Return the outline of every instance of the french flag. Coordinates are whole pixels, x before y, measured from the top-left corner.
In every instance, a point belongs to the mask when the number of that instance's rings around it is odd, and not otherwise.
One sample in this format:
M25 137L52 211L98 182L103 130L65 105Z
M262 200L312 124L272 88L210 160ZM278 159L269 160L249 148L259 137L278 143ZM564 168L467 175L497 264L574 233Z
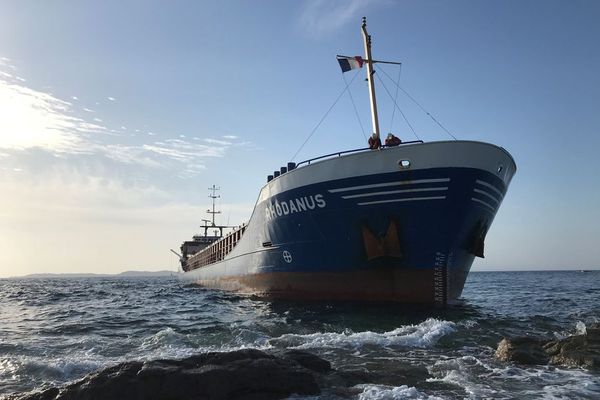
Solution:
M337 56L337 59L339 63L343 73L351 70L354 69L362 68L364 61L360 56L351 57Z

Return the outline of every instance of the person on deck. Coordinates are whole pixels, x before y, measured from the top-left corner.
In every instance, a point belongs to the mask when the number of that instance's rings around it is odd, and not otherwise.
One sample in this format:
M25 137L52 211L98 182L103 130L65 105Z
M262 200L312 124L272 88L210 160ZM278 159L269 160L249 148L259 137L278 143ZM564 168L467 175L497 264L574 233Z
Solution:
M376 150L381 148L381 141L377 133L373 133L371 137L370 137L368 141L369 147L372 150Z
M400 144L401 144L401 140L397 137L391 133L389 133L385 141L385 145L386 147L397 146Z

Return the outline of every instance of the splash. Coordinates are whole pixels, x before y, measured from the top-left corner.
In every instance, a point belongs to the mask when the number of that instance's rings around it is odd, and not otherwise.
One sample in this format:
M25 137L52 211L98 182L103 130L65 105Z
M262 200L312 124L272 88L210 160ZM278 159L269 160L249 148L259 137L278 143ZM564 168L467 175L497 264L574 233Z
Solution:
M487 362L473 356L464 356L435 362L428 370L433 377L426 380L428 382L443 382L463 389L468 394L464 397L470 399L493 398L572 398L575 393L577 398L597 398L600 391L600 386L593 375L586 371L575 369L561 369L549 366L537 367L521 367L510 365L499 364L491 360Z
M575 328L576 330L576 335L583 335L587 334L586 324L585 323L581 321L577 321Z
M421 392L414 387L411 387L404 385L397 387L393 387L378 385L358 385L357 388L362 388L363 392L358 395L358 400L402 400L406 399L425 400L442 400L441 397L434 396Z
M484 381L479 381L477 377L485 377L493 373L493 368L483 362L474 356L465 356L456 358L438 361L427 369L433 377L426 380L429 382L443 382L463 388L469 396L468 398L489 398L495 396L497 392L493 389Z
M364 346L371 345L383 347L399 347L428 348L434 346L440 338L455 331L456 327L455 323L448 321L439 320L434 318L430 318L419 324L403 326L388 332L379 333L370 331L355 333L351 331L346 331L341 333L329 332L308 334L304 335L292 334L287 334L275 339L270 342L281 342L291 348L301 349L320 348L336 348L340 347L351 348L358 348Z

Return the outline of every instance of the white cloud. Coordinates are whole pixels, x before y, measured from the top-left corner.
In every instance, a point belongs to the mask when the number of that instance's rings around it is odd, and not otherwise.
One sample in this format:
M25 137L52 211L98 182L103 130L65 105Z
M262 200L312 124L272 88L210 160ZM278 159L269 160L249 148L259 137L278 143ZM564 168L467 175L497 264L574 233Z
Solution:
M385 2L382 0L310 0L305 2L300 18L298 22L299 26L311 36L317 37L337 31L349 22L353 22L359 25L361 16L366 16L367 11L377 5Z
M163 167L163 164L149 156L144 150L138 146L129 146L116 144L103 145L101 150L107 158L126 164L134 164L151 168L159 168Z
M238 138L238 136L234 135L223 135L225 136L221 136L225 139L227 139L234 140Z
M231 142L227 141L220 140L216 139L209 138L205 138L204 141L208 143L220 145L224 146L229 145L231 145Z
M49 94L38 91L0 79L0 133L0 148L11 149L25 149L37 147L53 152L81 153L84 148L85 137L91 134L105 132L106 128L96 124L91 124L82 119L72 115L71 103L59 99Z
M206 168L204 165L200 164L188 164L186 168L181 172L177 175L183 178L186 178L193 177L203 172Z
M110 160L129 165L135 165L145 168L173 169L176 174L182 171L187 176L198 174L205 168L204 161L207 157L223 157L231 143L223 140L213 139L206 139L205 143L189 142L184 134L179 134L177 139L168 139L161 142L144 143L139 137L135 139L131 137L136 135L124 135L120 132L129 131L123 124L117 131L102 125L103 120L99 118L91 118L94 111L87 108L74 108L72 103L60 99L50 94L23 86L15 81L12 74L2 73L0 77L0 150L5 149L8 154L21 155L13 160L0 156L5 166L28 157L38 157L29 151L35 149L45 151L63 159L71 155L79 155L77 166L83 167L87 160L95 163L99 161L98 155ZM0 66L6 70L6 61L1 61ZM154 132L147 131L148 137L155 136ZM76 100L76 96L71 97Z
M113 97L109 97L111 96L107 97L107 98L109 101L113 101L113 102L117 100Z
M165 156L177 161L188 162L192 164L197 163L197 160L208 157L222 157L225 153L225 148L221 147L217 147L194 143L189 142L178 139L168 139L163 142L156 142L153 144L146 144L142 146L144 150Z

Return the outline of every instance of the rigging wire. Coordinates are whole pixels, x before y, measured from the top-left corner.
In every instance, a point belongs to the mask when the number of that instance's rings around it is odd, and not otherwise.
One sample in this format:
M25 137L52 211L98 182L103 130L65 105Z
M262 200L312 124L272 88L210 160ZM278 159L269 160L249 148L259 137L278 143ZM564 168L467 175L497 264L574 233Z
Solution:
M393 82L394 82L397 87L397 89L399 89L412 101L440 127L443 130L450 136L455 140L459 140L447 129L430 113L418 102L404 89L398 84L400 83L395 83L394 81L384 69L380 68L379 69Z
M334 102L320 120L299 148L291 159L292 162L295 158L320 126L324 120L343 95L348 89L350 84L351 84L359 73L358 69L357 71L349 83L345 87L343 90L338 96Z
M396 83L396 87L394 100L395 104L397 102L398 92L399 83L401 75L401 69L402 65L401 63L398 67L398 78ZM392 113L391 119L389 132L392 132L393 125L395 114L396 109L394 106Z
M377 76L379 75L375 75L384 88L387 93L394 103L395 107L399 109L398 110L414 135L417 139L417 140L421 140L414 129L410 123L402 110L401 110L388 89L385 85L382 79Z
M357 108L353 99L353 97L350 90L348 90L348 93L354 109L355 115L359 124L361 128L362 133L365 140L366 141L368 140L366 136L365 131L358 112ZM342 77L347 87L349 86L349 84L346 79L344 74L342 72Z

